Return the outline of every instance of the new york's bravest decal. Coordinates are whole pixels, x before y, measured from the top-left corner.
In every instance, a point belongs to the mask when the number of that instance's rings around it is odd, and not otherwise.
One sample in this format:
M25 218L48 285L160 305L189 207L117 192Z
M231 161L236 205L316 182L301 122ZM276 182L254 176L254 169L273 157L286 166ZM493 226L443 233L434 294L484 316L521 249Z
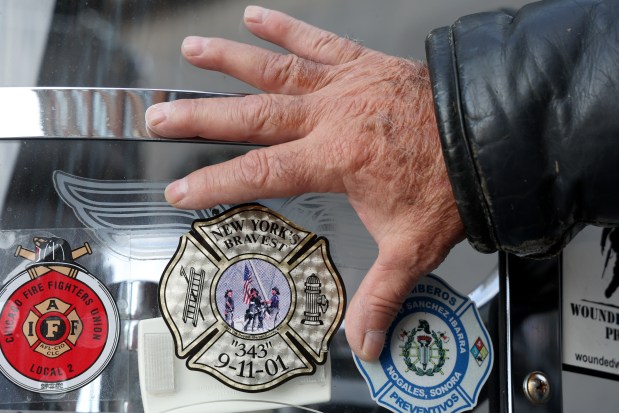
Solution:
M108 291L92 274L74 261L81 256L92 253L88 243L73 251L66 240L54 237L36 237L34 251L18 246L15 255L33 262L26 270L8 282L0 292L0 371L14 383L28 390L41 393L62 393L82 387L98 376L113 356L119 338L119 316L114 302Z
M456 292L447 284L434 275L429 275L423 278L408 297L388 332L385 346L378 361L371 363L362 361L355 356L355 362L368 383L373 398L381 405L395 412L423 413L430 412L452 413L472 409L476 404L481 388L489 375L493 364L492 345L488 334L472 301Z
M268 390L295 376L314 373L315 365L325 363L329 342L341 323L345 304L345 296L343 283L329 256L327 240L302 229L272 210L256 203L234 208L214 218L194 222L192 231L182 237L177 251L164 272L160 285L160 303L163 316L174 337L177 357L188 358L188 368L206 372L233 388L251 392Z

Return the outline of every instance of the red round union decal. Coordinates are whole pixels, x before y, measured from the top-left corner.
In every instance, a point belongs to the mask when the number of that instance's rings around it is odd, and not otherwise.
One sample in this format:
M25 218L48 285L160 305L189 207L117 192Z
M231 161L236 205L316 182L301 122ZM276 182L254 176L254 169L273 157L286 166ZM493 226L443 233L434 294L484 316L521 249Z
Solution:
M0 303L4 303L0 311L0 368L3 374L16 384L28 390L43 393L57 393L70 391L83 386L98 376L114 354L119 337L119 322L118 311L108 291L95 277L76 266L63 265L54 267L33 279L32 268L11 280L0 292Z

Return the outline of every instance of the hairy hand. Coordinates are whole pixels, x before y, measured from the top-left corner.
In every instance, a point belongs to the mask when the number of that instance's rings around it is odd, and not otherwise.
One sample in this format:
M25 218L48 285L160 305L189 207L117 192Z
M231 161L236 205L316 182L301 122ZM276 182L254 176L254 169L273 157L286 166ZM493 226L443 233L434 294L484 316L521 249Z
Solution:
M226 73L269 93L241 97L186 100L157 104L147 111L147 125L153 132L166 137L206 137L270 145L221 164L205 167L171 184L166 190L166 199L176 207L193 209L206 208L218 203L239 203L261 198L284 197L306 192L344 192L377 244L380 253L348 306L346 318L346 334L352 350L363 360L376 359L382 350L385 333L407 295L421 276L432 270L443 260L450 248L464 237L442 157L432 104L432 95L427 68L421 63L385 55L292 18L280 12L249 6L245 13L245 24L252 33L291 52L285 55L222 39L189 37L182 45L183 55L195 66Z

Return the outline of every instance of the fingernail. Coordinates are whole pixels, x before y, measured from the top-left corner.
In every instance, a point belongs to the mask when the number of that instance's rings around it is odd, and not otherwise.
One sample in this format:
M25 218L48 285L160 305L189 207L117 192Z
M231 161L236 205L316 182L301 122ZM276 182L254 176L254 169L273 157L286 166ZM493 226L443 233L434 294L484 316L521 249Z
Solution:
M368 331L365 335L362 350L366 358L371 359L377 359L382 351L385 341L385 333L378 331Z
M265 17L268 10L258 6L248 6L245 10L244 17L244 21L251 23L262 23Z
M165 102L163 103L156 104L148 108L145 114L146 123L148 127L155 127L166 119L169 111L170 107L169 103Z
M169 184L165 190L165 197L168 202L173 205L177 204L180 201L187 195L188 191L188 185L186 179L182 178Z
M203 52L207 46L209 39L201 37L195 36L189 36L183 40L182 46L181 46L183 54L186 56L197 56L203 53Z

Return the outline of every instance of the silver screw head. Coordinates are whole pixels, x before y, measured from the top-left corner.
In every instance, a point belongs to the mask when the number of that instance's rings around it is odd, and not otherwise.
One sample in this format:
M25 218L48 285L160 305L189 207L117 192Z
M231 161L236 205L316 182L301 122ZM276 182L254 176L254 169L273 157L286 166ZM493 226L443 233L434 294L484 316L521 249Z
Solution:
M536 371L529 374L524 381L523 385L525 394L531 403L538 405L544 404L549 401L551 394L551 388L550 383L547 377L543 372Z

